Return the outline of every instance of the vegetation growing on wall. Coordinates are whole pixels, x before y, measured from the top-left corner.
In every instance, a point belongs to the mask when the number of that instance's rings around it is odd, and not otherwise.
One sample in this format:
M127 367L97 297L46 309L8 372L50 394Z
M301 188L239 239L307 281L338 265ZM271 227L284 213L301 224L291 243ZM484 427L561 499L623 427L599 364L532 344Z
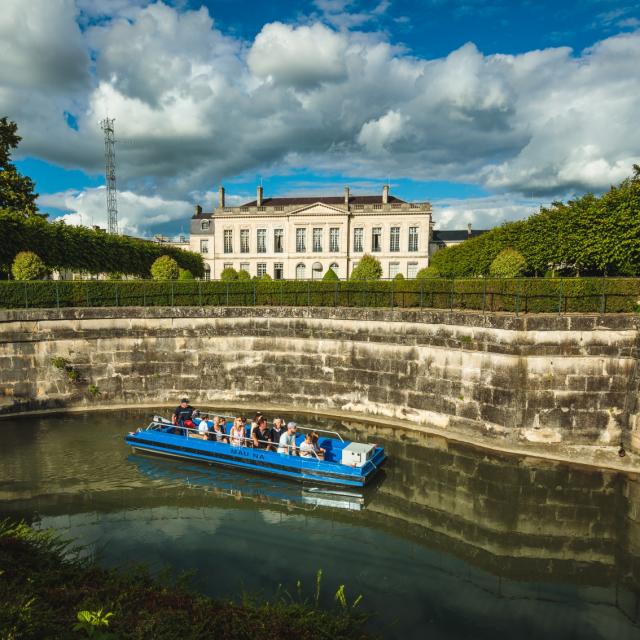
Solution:
M433 270L446 277L465 277L489 274L491 265L501 251L510 247L520 252L526 261L527 273L531 275L543 275L548 272L569 275L640 275L640 166L634 164L634 175L599 197L589 194L566 203L558 202L523 221L504 224L480 236L467 240L456 246L440 250L432 258Z

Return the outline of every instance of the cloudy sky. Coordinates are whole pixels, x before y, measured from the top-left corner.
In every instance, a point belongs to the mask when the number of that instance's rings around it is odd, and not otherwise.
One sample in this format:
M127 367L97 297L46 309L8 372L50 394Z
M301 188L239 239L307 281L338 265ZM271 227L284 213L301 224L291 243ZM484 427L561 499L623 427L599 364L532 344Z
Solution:
M630 174L632 164L640 161L640 3L623 0L383 0L376 2L332 0L238 2L234 0L151 2L144 0L1 0L0 27L0 113L16 121L23 139L17 157L19 169L36 179L41 209L79 224L105 224L104 147L99 121L106 116L115 118L119 217L123 231L144 235L186 232L194 203L211 210L218 185L224 184L233 203L255 198L255 186L261 179L266 194L340 194L345 184L357 193L377 193L388 180L395 195L411 201L431 200L439 228L488 227L535 212L540 204L590 191L599 192Z

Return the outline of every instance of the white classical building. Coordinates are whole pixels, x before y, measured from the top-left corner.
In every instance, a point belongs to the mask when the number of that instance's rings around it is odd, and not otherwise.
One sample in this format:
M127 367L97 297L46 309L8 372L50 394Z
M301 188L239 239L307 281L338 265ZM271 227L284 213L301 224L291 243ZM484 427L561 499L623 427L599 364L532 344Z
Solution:
M224 268L245 269L252 277L268 274L275 279L320 279L331 267L341 279L347 278L365 253L375 256L382 264L384 278L391 278L400 273L409 278L428 265L432 225L432 211L430 203L409 203L390 195L389 187L385 186L381 195L373 196L351 195L347 186L342 197L310 197L264 198L262 187L257 187L257 199L237 207L226 206L224 187L220 187L218 207L208 214L198 205L191 221L190 249L204 257L206 278L218 279Z

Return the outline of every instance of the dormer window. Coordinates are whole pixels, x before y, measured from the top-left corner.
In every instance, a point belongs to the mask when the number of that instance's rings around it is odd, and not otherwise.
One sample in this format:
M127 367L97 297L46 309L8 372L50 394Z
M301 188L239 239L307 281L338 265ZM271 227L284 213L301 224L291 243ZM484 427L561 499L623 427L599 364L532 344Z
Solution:
M201 229L202 231L206 231L209 230L210 226L210 221L208 220L203 220L201 223Z

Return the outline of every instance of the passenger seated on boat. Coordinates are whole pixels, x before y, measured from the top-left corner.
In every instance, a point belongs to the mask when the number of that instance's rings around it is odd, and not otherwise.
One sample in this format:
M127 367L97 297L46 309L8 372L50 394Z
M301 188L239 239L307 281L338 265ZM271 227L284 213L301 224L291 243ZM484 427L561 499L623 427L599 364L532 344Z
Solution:
M172 416L172 424L181 428L174 429L174 433L181 435L187 435L187 430L181 427L195 428L195 425L192 421L192 417L194 412L194 408L188 404L188 398L182 398L179 406L175 410Z
M311 432L311 437L315 452L318 459L323 460L325 459L325 454L326 452L324 448L319 447L318 440L319 442L319 435L315 432Z
M210 430L208 421L206 419L202 418L198 426L198 436L202 439L208 439L208 434ZM194 436L193 432L191 435Z
M307 433L304 440L300 445L300 456L305 457L315 457L315 450L312 438L312 433Z
M284 425L284 421L281 417L276 417L273 421L273 425L271 429L271 439L275 446L279 444L281 436L286 433L286 429Z
M296 440L297 423L292 421L287 424L287 430L280 438L277 452L283 454L297 455Z
M209 440L215 440L219 442L224 442L228 443L229 441L225 431L225 423L224 418L218 416L214 418L213 425L213 432L210 431L209 436Z
M259 417L257 421L257 426L251 430L251 440L254 448L258 448L262 449L271 450L272 446L272 440L270 430L267 426L267 423L265 417Z
M242 417L236 417L233 425L230 430L230 445L238 447L245 446L245 440L244 440L246 432Z

